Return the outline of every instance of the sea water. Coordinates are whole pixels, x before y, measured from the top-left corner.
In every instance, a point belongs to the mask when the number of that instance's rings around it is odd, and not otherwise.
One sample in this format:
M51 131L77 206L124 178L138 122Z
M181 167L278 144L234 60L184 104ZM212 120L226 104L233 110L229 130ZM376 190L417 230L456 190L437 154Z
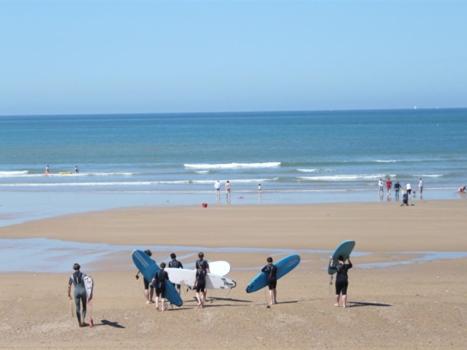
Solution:
M80 211L119 206L141 205L190 204L215 201L213 186L215 180L232 182L232 203L301 203L376 200L378 179L388 176L416 189L419 177L424 179L426 199L456 198L456 189L467 182L467 109L449 109L419 110L296 112L95 115L39 116L0 116L0 221L11 222L14 218L74 211ZM43 175L46 164L50 170L49 176ZM74 173L75 164L80 172Z

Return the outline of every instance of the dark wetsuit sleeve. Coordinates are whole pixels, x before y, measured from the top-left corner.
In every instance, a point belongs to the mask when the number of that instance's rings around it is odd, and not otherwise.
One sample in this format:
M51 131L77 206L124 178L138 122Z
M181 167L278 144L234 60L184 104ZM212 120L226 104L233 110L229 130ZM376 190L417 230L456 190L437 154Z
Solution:
M69 277L68 284L70 287L73 283L73 281L72 277Z
M268 266L267 265L265 266L261 269L261 272L266 273L268 269Z
M346 265L347 270L352 268L353 266L351 262L350 262L347 264Z
M183 269L183 265L180 261L179 264L179 268Z

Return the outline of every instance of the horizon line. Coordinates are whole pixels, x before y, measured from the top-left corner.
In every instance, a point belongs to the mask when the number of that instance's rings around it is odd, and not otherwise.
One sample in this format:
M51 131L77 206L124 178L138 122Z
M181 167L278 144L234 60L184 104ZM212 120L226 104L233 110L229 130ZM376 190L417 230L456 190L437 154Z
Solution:
M29 117L60 116L68 117L77 116L112 116L135 115L179 115L212 114L237 114L260 113L308 113L331 112L356 112L360 111L364 112L377 111L406 111L429 110L460 110L467 109L467 106L457 107L424 107L412 106L414 107L380 108L352 108L348 109L344 108L328 109L304 109L290 110L286 109L270 110L249 110L227 111L204 111L182 112L178 112L174 111L170 112L107 112L73 113L69 112L61 113L47 113L31 114L27 113L13 114L0 114L0 118L9 117Z

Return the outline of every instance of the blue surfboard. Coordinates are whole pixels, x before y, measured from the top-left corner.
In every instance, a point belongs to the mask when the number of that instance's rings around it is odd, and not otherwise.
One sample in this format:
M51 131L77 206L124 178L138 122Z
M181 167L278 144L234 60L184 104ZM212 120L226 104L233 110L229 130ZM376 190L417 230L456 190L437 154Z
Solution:
M160 270L156 262L141 250L135 250L132 255L133 262L137 268L143 275L146 280L151 281L156 273ZM180 296L173 285L173 284L166 280L165 284L165 288L166 298L173 304L177 306L182 306L183 302Z
M284 276L295 268L300 262L300 255L292 255L285 257L273 264L277 267L277 280ZM246 293L251 293L259 290L267 286L267 273L260 272L252 279L246 288Z
M333 274L337 272L336 266L337 266L339 256L341 256L345 259L349 258L351 253L355 246L355 241L351 240L345 240L340 243L336 248L330 260L328 267L328 274L332 275Z

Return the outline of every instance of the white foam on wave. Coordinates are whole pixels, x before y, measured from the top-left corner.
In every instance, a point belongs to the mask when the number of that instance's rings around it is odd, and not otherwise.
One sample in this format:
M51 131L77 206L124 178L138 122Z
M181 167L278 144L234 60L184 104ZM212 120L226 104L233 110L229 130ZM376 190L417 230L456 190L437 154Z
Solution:
M416 177L420 177L424 178L422 177L433 178L439 178L445 176L442 174L424 174L420 175L413 175Z
M395 160L378 160L380 159L376 160L373 162L380 163L395 163L399 161Z
M206 163L188 164L184 164L184 167L188 169L199 169L203 170L218 169L252 169L273 168L280 167L282 162L263 162L261 163L224 163L214 164Z
M19 170L17 171L0 171L0 177L6 177L6 178L10 177L14 177L23 176L28 174L28 171L26 170Z
M313 173L318 171L318 169L312 168L301 168L297 169L298 172L307 173Z
M209 170L198 170L200 171L195 171L195 173L200 174L208 174L209 172Z
M376 180L380 178L384 178L388 175L380 174L350 174L346 175L341 175L319 176L309 176L299 177L300 180L311 181L353 181L372 180ZM397 176L393 174L389 177L394 177Z

